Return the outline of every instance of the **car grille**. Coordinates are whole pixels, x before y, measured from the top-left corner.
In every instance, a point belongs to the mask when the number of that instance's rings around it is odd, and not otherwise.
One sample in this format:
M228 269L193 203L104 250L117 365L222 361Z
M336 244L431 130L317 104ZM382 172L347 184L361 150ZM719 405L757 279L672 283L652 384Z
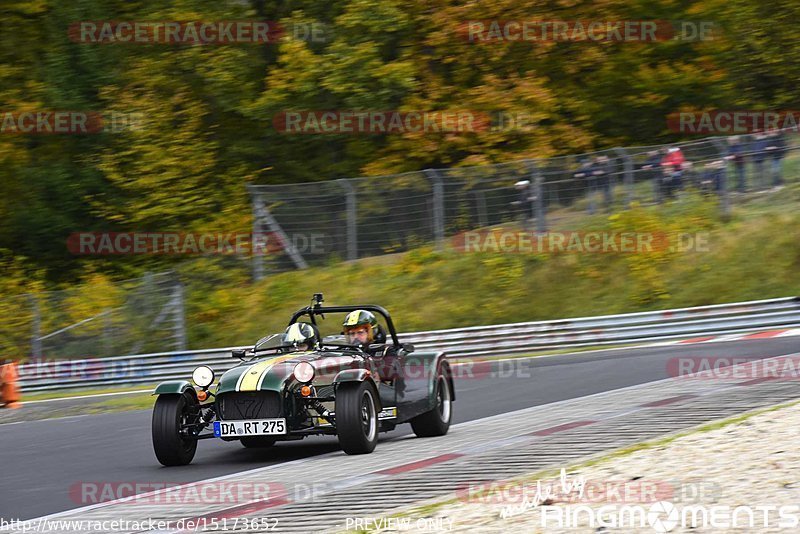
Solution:
M233 392L221 395L217 401L219 418L223 420L233 420L260 419L277 417L281 417L281 399L277 392L264 391L260 392Z

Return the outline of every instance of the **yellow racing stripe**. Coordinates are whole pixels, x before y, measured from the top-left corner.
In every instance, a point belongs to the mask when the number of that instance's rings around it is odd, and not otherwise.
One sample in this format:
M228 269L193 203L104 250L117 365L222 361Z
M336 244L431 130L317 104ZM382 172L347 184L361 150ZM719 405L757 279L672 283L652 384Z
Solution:
M257 391L259 385L263 376L275 365L293 358L297 357L299 353L293 353L280 356L259 362L249 367L242 376L237 389L239 391Z

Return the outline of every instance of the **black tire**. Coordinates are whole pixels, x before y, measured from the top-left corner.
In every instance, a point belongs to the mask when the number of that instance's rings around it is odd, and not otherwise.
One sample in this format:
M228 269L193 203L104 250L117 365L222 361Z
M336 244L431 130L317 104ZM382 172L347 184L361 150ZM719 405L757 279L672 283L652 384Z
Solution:
M157 399L153 410L152 427L152 438L155 454L159 462L165 466L176 466L189 464L195 455L197 447L197 439L185 439L180 434L181 425L192 421L193 415L191 408L194 401L185 395L172 394L168 395L160 395Z
M450 387L450 383L446 376L440 371L437 377L437 383L435 392L436 404L433 409L414 418L410 422L414 433L419 437L427 437L442 436L447 434L452 418L452 392Z
M242 445L246 448L268 448L273 446L276 442L276 438L271 437L267 436L257 436L255 437L245 437L240 440Z
M344 383L337 388L335 406L335 420L339 443L345 453L351 455L371 453L374 449L378 440L379 424L375 390L367 381L358 383Z

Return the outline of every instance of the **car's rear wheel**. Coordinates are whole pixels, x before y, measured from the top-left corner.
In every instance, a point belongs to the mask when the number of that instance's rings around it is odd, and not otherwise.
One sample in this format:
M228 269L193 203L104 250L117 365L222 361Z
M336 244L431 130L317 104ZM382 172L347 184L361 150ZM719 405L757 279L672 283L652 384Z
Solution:
M187 395L179 394L159 395L156 401L153 412L152 425L152 440L155 453L159 462L166 466L188 465L196 454L197 440L191 437L185 426L196 422L198 414L196 402Z
M450 386L450 382L444 374L440 372L437 378L435 395L436 399L436 403L433 409L416 417L410 421L414 433L419 437L431 437L444 435L448 432L452 416L452 392Z
M335 422L340 446L345 453L352 455L370 453L374 450L378 440L378 414L374 389L367 381L358 383L344 383L339 386L336 393Z
M270 437L245 437L241 439L241 444L246 448L268 448L273 446L276 442L276 438Z

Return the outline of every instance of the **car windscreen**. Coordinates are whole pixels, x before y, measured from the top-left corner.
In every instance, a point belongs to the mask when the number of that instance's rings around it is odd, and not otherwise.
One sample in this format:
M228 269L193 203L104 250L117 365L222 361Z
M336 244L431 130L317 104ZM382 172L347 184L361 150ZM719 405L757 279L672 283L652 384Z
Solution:
M278 333L276 334L272 334L264 337L257 342L254 348L257 351L261 351L265 350L276 349L288 346L283 340L283 334Z

